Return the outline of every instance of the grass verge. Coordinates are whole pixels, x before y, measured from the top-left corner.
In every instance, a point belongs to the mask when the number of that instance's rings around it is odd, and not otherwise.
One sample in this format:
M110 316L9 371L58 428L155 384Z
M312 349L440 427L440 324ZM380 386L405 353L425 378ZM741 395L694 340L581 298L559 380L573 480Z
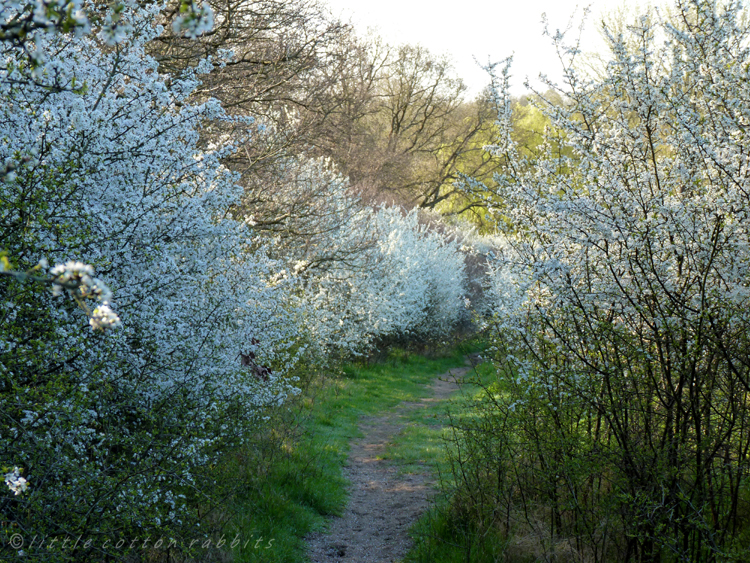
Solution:
M304 536L325 526L325 516L341 513L346 503L345 482L342 473L351 439L359 437L358 422L362 416L377 414L392 408L404 401L413 401L429 395L429 385L436 376L463 364L465 349L459 349L431 358L395 349L382 361L374 364L356 363L344 365L336 375L306 372L299 373L303 391L293 402L271 414L263 423L251 444L226 456L221 466L216 468L217 482L224 484L220 493L222 499L215 521L221 523L221 533L225 540L225 560L243 563L298 563L306 560ZM430 455L437 445L432 437L415 435L409 439ZM394 454L394 460L406 450L401 447Z
M414 545L403 561L410 563L480 563L505 560L507 552L507 540L499 533L490 533L486 530L479 530L474 524L475 515L469 513L453 473L457 468L449 458L456 455L456 449L452 447L453 440L461 438L454 433L454 428L458 433L465 422L479 415L474 408L475 400L489 391L501 394L506 391L498 384L495 368L490 362L480 365L466 376L462 391L445 404L435 406L439 412L423 411L422 428L413 431L415 447L419 448L420 436L429 432L429 439L421 442L424 448L428 444L439 444L438 452L433 458L433 467L439 472L442 492L437 498L433 508L420 518L411 529ZM429 428L428 416L437 421L435 429Z

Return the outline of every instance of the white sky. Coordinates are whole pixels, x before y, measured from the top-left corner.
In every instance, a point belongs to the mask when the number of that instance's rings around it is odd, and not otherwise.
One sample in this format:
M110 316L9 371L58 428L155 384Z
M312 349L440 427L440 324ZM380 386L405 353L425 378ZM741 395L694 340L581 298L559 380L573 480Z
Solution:
M514 94L524 92L523 83L527 75L533 82L541 71L557 81L561 80L561 65L549 38L543 36L542 14L546 13L550 32L567 27L573 15L573 32L577 32L585 6L590 6L591 10L583 37L582 49L587 52L599 51L602 46L597 24L603 14L610 13L626 6L630 12L639 4L644 5L643 0L528 0L486 0L482 2L435 0L322 0L329 4L333 14L346 21L351 21L362 34L370 27L392 44L407 43L420 44L436 55L445 54L453 60L457 75L465 80L471 97L479 92L489 81L486 73L475 63L474 58L483 64L490 60L497 61L514 54L512 70Z

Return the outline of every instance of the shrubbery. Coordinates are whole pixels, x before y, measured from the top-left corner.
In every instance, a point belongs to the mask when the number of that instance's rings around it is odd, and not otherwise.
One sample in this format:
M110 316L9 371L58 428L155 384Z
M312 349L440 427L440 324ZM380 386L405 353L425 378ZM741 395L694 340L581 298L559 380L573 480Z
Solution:
M412 338L439 339L457 324L463 307L465 290L464 257L455 241L450 242L440 234L430 231L420 223L416 211L407 213L398 208L382 208L376 211L363 208L364 219L359 222L366 227L365 237L372 242L356 259L343 261L308 282L303 310L309 311L311 316L303 321L319 341L351 353L367 351L381 338Z
M463 485L454 507L477 525L476 533L508 540L508 556L571 561L745 561L749 556L750 346L749 298L750 261L748 155L750 39L741 3L697 0L678 3L671 12L652 12L617 33L606 28L612 53L602 77L589 79L568 67L563 105L539 103L551 123L536 153L523 155L509 138L509 99L496 80L500 127L507 142L491 149L509 163L506 174L497 178L507 242L494 273L495 316L491 324L499 381L488 386L476 407L481 416L466 422L458 442L461 454L457 475ZM578 49L574 45L563 52L574 58Z
M28 270L41 261L54 264L77 258L92 266L115 294L114 306L124 326L103 336L90 329L87 317L72 303L30 283L2 282L2 459L22 466L31 485L29 494L3 500L3 520L14 524L26 538L92 536L99 550L109 535L143 536L152 532L173 533L192 518L184 509L198 470L215 456L215 451L244 440L261 405L278 402L291 388L280 378L262 386L241 369L236 358L239 344L258 339L260 355L283 371L285 350L292 340L291 324L280 303L284 289L265 282L275 266L256 246L246 225L226 218L226 209L239 195L232 176L219 165L224 149L198 150L200 121L225 118L218 104L191 105L185 102L198 79L188 75L168 86L142 48L157 33L151 24L156 9L127 7L118 14L124 36L111 48L107 37L36 34L33 46L47 58L31 64L20 50L6 43L2 98L2 160L14 170L2 183L2 232L0 242L18 270ZM31 559L100 558L102 554L34 550Z
M334 212L338 225L323 229L325 246L307 253L283 247L276 236L254 234L244 217L234 217L244 193L221 160L233 150L233 140L206 145L200 131L205 122L229 121L248 136L259 134L252 119L228 117L217 102L194 103L190 98L203 73L212 70L210 60L179 76L164 76L144 48L161 30L154 25L160 5L124 3L101 15L97 4L75 5L59 14L57 4L41 3L5 6L0 77L0 160L4 165L0 186L0 247L5 253L3 268L34 276L0 275L0 450L9 488L0 498L0 555L12 557L11 535L19 532L28 544L34 536L48 548L26 548L27 561L99 560L127 555L127 549L114 548L119 538L194 537L209 532L198 517L199 498L212 490L210 467L226 451L251 438L258 417L296 390L286 375L313 342L324 351L362 352L381 334L436 331L454 320L463 286L462 260L455 247L396 210L368 211L360 206L353 217ZM82 310L75 301L49 291L55 265L75 260L91 282L92 291L112 290L111 309ZM178 24L195 36L211 19L203 9L188 3ZM310 263L336 248L344 248L320 274L303 276ZM313 163L309 165L311 183L340 182ZM262 377L241 365L239 352L271 370ZM93 540L90 546L69 548L77 537ZM366 229L368 244L359 248L360 229ZM80 300L84 296L76 285L67 288ZM345 185L334 196L345 201ZM20 476L29 486L21 493ZM91 328L114 327L105 333Z

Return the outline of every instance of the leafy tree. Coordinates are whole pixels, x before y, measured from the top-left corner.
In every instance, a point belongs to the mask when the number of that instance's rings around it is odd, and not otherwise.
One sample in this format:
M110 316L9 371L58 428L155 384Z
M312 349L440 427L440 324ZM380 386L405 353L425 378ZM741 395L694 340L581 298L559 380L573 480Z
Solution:
M475 174L486 174L493 164L484 158L478 139L485 137L492 123L486 105L480 102L466 103L463 98L466 86L454 75L448 59L434 56L422 47L409 45L392 47L377 39L372 39L349 51L355 59L337 87L343 89L345 102L331 116L329 123L316 148L316 153L329 157L351 182L354 189L369 201L397 203L410 207L434 208L454 195L452 185L462 167Z

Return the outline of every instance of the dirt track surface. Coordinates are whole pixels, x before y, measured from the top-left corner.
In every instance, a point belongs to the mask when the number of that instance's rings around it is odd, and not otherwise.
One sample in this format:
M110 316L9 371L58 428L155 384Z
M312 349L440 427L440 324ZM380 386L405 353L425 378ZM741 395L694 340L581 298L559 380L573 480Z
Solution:
M398 467L382 459L388 444L397 440L410 412L447 398L459 388L457 383L471 368L466 367L453 369L437 378L431 386L432 395L417 402L402 403L395 409L380 416L363 418L359 427L364 437L351 443L348 466L344 471L351 484L349 503L343 516L331 520L328 533L318 533L308 538L310 560L314 563L394 563L400 561L411 547L411 540L408 534L409 528L429 506L431 497L436 493L434 480L427 469L415 474L398 475Z

